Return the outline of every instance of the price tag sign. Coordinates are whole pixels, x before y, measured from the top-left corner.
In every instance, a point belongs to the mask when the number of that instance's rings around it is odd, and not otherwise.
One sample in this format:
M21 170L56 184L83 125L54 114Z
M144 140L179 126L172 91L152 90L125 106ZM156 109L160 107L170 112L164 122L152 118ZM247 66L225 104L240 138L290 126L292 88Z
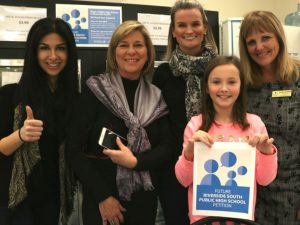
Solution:
M168 35L170 23L170 15L150 14L138 13L138 21L144 24L145 28L146 27L150 34L150 36L154 45L159 45L166 46L168 42Z
M27 38L27 35L32 25L38 20L42 18L47 17L47 8L43 8L17 7L0 5L0 41L16 41L25 42Z

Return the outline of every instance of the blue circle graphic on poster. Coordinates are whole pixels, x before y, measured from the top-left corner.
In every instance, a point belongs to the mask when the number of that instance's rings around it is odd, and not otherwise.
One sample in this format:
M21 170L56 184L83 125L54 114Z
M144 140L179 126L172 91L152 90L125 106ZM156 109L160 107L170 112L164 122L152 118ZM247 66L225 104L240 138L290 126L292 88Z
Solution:
M228 180L225 184L225 186L237 187L238 186L236 181L232 179Z
M80 11L76 9L75 9L71 11L71 16L74 18L78 18L80 15Z
M238 174L243 175L245 175L247 172L247 168L244 166L240 166L238 169Z
M234 179L236 176L236 172L234 171L229 171L227 175L228 177L229 178Z
M235 164L237 160L237 158L235 154L231 152L224 152L226 153L222 154L221 158L221 162L223 166L228 167L232 167L234 164L235 166Z
M204 165L205 170L209 173L213 173L217 171L219 166L218 167L218 162L215 160L207 160Z
M70 19L70 15L68 14L64 14L63 13L62 18L64 21L69 21Z

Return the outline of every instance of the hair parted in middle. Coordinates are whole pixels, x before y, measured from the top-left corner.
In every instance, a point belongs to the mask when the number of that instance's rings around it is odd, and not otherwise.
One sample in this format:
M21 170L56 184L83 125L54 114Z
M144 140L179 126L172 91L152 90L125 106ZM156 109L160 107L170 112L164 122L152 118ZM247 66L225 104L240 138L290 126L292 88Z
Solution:
M54 33L58 34L64 41L67 47L67 61L66 65L59 75L57 82L59 87L61 87L67 99L67 107L69 118L71 114L72 107L75 103L77 98L76 94L79 94L78 68L77 59L77 52L75 40L71 29L68 23L59 18L55 18L47 17L48 18L43 18L35 22L30 29L27 37L23 71L19 84L19 97L22 104L31 106L37 118L45 120L46 115L48 114L50 105L48 101L49 98L47 88L49 86L46 72L42 69L38 61L38 50L40 42L45 36Z
M249 123L248 123L246 118L247 108L247 90L245 84L245 77L241 67L240 60L235 56L217 56L210 61L207 66L205 70L202 85L201 93L202 107L201 111L202 115L202 124L200 128L201 130L208 131L214 122L215 116L215 109L211 98L208 92L208 80L211 73L216 67L224 65L233 65L239 70L240 85L241 83L239 96L233 106L232 112L232 116L233 122L239 125L243 130L249 127Z
M277 17L271 12L267 11L253 11L246 14L242 22L240 30L239 41L239 47L241 62L244 72L245 70L246 81L250 86L258 87L262 84L261 67L256 63L252 60L248 52L247 47L246 38L253 32L269 32L275 35L279 44L279 51L274 63L275 67L276 74L276 78L281 82L287 83L291 83L294 79L299 80L300 74L298 68L300 66L300 62L290 57L288 53L286 39L283 27L281 23Z
M217 48L212 31L212 30L208 22L208 20L203 8L201 4L196 0L177 0L171 9L170 13L171 17L171 21L169 29L168 38L168 43L166 53L164 57L165 60L169 61L172 56L172 54L175 49L177 44L178 44L175 37L173 37L173 32L175 28L175 15L179 10L194 9L198 9L200 12L203 20L203 24L207 29L207 31L205 37L203 41L205 46L211 48L217 55L218 51Z
M119 43L126 37L134 32L140 32L143 36L144 37L148 55L148 59L144 67L143 72L142 70L143 75L151 75L153 71L154 67L155 54L155 50L148 32L144 25L137 21L133 20L129 20L124 22L115 29L111 38L107 53L107 65L106 72L110 74L115 73L118 71L118 66L116 60L116 49Z

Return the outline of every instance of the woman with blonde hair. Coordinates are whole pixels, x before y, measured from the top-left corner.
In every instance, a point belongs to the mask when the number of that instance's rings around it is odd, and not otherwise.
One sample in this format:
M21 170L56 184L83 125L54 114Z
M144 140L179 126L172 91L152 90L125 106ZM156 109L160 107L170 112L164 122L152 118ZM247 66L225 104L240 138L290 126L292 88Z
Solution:
M174 166L182 151L183 133L186 126L191 117L199 114L201 106L201 81L206 66L209 61L217 55L217 49L210 26L202 5L196 0L178 0L171 9L171 21L168 38L168 44L165 58L168 62L162 64L156 69L153 79L153 84L160 88L168 106L170 111L170 118L175 146L172 159L169 165L166 165L165 170L161 175L160 199L167 225L184 225L189 223L188 213L187 190L180 185L175 176Z
M147 81L147 77L152 73L155 55L154 49L149 35L145 27L137 21L124 21L113 33L107 54L107 71L103 74L90 77L87 81L87 86L80 99L78 108L76 111L68 142L68 154L75 172L83 186L83 225L101 224L106 225L154 225L156 216L157 202L157 175L162 167L170 160L172 151L170 133L167 117L168 110L159 89ZM106 128L127 139L128 144L118 138L114 141L115 146L107 146L98 142L102 130Z
M299 117L300 119L300 64L298 60L291 58L288 54L286 40L282 24L272 12L264 11L253 11L246 15L241 25L239 41L241 63L246 75L246 81L249 86L249 111L260 116L268 129L269 135L273 137L275 145L278 146L278 173L277 177L273 183L266 187L258 186L256 212L255 216L258 222L265 225L295 225L300 223L299 219L300 215L298 212L300 208L300 142L299 136L300 126Z

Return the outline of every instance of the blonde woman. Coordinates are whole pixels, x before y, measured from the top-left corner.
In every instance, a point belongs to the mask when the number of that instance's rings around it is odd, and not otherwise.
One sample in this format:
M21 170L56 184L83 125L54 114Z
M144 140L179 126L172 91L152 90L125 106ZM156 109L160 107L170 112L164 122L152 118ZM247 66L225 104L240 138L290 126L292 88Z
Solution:
M204 70L208 62L217 55L217 48L206 16L202 6L197 0L178 0L171 9L171 21L168 38L168 45L165 60L169 62L161 64L156 70L153 79L153 83L160 88L168 106L170 111L170 118L175 146L173 150L173 155L172 160L161 175L160 201L163 209L166 222L167 225L185 225L189 223L188 213L187 190L180 185L175 176L174 167L177 160L182 151L183 133L186 126L191 117L199 114L201 106L201 80L203 76Z
M107 55L107 69L106 73L90 77L87 81L87 86L82 96L74 118L70 134L68 149L69 157L75 172L83 186L83 221L84 225L102 224L107 225L154 225L155 221L157 205L157 174L160 170L170 159L172 150L169 125L166 116L168 112L166 105L158 88L146 81L146 77L152 73L154 63L155 53L149 34L143 25L136 21L126 21L115 30L112 36ZM115 139L117 146L112 149L104 148L97 144L102 128L107 128L127 139L127 145L120 139Z

